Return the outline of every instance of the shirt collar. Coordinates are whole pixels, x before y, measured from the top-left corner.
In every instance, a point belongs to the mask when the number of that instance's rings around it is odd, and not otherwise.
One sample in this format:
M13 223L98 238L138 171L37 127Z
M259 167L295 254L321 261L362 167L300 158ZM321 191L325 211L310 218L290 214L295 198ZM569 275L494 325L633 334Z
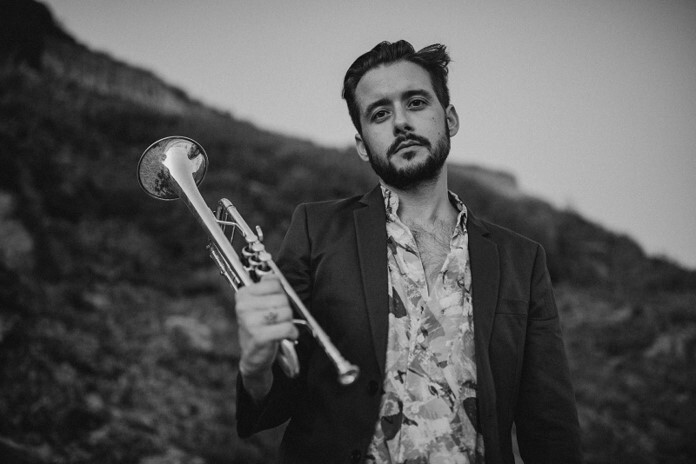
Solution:
M383 184L380 183L387 217L393 220L394 219L398 218L397 212L399 205L399 200L398 195ZM467 211L466 207L457 194L448 189L449 200L452 204L459 212L457 219L457 231L466 231Z

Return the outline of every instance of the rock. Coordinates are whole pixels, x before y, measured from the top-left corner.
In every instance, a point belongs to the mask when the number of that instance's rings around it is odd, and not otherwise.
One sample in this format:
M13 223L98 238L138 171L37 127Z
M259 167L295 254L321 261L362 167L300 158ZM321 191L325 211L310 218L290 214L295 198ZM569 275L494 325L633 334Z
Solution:
M165 323L165 327L170 336L171 341L178 349L186 351L191 350L205 353L209 353L213 351L213 331L209 326L192 317L182 316L170 316Z
M15 271L32 269L34 258L33 254L34 250L34 243L33 239L22 223L12 217L15 207L15 202L12 195L0 191L0 262L9 269Z
M672 332L659 335L651 346L645 351L644 356L648 358L667 356L681 362L696 360L696 327L688 327Z
M197 456L192 456L177 448L169 448L166 452L162 454L141 459L139 464L205 464L205 461L201 458Z

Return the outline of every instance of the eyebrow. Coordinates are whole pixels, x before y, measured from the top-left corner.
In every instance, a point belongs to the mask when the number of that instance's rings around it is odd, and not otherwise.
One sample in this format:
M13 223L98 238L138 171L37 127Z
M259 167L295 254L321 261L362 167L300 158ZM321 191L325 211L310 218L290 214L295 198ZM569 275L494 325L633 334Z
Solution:
M401 99L406 99L410 98L414 96L425 96L429 98L433 98L433 94L427 90L423 89L413 89L405 92L401 95ZM372 103L367 106L364 112L364 115L367 119L374 109L380 106L389 104L390 100L386 97L378 100Z

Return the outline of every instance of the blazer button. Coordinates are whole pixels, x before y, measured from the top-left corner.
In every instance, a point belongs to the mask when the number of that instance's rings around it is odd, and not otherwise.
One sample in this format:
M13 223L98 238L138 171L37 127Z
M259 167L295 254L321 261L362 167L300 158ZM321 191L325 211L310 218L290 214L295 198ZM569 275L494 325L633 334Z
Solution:
M361 451L355 449L351 452L350 457L351 461L356 463L360 461L362 457L362 455Z
M373 396L377 394L379 390L379 385L377 381L373 380L368 383L367 390L369 395Z

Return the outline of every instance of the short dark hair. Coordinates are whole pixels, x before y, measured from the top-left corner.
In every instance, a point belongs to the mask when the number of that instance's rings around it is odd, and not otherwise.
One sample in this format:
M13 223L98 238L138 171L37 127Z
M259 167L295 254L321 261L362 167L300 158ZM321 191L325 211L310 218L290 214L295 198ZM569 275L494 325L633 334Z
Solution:
M436 95L443 108L447 108L450 103L450 98L447 84L448 66L450 59L445 46L441 44L432 44L416 52L413 46L404 39L393 43L386 41L381 42L368 52L357 58L349 68L345 75L342 96L346 101L350 117L357 131L361 133L360 115L355 96L355 91L360 80L368 71L381 65L389 64L401 61L409 61L422 67L428 72Z

